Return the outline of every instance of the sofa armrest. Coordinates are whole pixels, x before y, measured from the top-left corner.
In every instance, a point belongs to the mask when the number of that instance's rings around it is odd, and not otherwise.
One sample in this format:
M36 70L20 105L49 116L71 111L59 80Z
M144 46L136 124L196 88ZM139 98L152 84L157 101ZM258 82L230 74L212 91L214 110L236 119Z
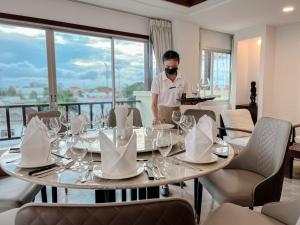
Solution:
M300 199L298 199L291 201L287 201L272 203L267 204L263 206L261 213L280 221L281 222L288 225L295 225L300 215Z

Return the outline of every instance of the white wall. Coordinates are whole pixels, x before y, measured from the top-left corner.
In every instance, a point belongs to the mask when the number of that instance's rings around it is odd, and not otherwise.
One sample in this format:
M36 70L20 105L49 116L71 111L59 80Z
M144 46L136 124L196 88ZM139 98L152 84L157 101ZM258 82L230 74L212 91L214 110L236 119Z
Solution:
M274 116L283 119L287 119L294 123L300 123L300 60L300 23L294 23L296 24L287 25L278 27L275 32L276 36L275 53L274 76L274 82L272 99Z
M173 39L173 49L179 53L181 58L180 64L179 68L183 76L190 86L198 82L200 77L200 58L199 43L200 45L199 36L199 26L193 23L176 20L172 21Z
M236 76L237 89L236 104L246 104L250 103L250 85L251 81L255 81L258 83L259 78L260 60L260 44L258 44L258 38L252 38L254 39L244 40L238 42L237 57L237 67L236 71L237 77ZM258 89L257 92L258 94Z
M61 0L1 0L1 12L26 16L35 17L59 21L102 28L147 35L149 34L149 19L145 17L139 16L101 8L84 4L69 1Z

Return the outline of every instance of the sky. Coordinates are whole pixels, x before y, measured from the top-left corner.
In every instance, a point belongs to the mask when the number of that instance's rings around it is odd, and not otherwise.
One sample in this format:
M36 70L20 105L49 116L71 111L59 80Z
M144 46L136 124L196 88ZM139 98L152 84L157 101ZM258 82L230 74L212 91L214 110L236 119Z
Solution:
M60 32L55 32L56 71L58 87L64 89L73 86L84 88L94 88L98 86L105 86L108 84L111 88L111 39ZM44 30L20 27L10 25L0 24L0 88L6 88L11 86L22 87L28 86L29 82L34 82L36 85L46 87L48 79L45 32ZM144 82L144 43L142 42L115 39L115 55L116 81L117 89L119 84L123 87L138 82Z

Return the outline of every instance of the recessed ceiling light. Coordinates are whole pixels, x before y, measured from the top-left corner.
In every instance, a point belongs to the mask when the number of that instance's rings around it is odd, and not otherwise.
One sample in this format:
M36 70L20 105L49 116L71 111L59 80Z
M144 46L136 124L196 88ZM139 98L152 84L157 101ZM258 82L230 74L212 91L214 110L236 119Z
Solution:
M292 6L287 6L283 8L282 11L286 13L294 11L294 7Z

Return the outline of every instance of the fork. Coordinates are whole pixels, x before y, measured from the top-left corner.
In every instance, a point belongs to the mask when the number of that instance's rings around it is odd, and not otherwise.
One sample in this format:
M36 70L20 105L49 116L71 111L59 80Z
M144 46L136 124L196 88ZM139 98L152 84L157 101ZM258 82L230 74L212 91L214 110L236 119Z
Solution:
M93 170L93 166L91 163L88 165L88 169L85 175L86 176L81 177L80 181L81 183L85 183L90 175L90 174Z

